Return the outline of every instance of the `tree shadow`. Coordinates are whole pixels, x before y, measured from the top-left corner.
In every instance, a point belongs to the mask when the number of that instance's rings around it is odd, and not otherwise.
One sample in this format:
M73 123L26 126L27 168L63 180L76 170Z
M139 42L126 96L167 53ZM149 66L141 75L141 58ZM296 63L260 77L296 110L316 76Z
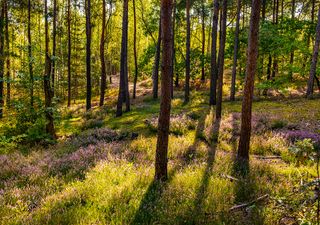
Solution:
M234 206L252 202L253 201L264 195L259 191L261 190L258 176L257 171L253 171L250 167L249 161L235 158L233 166L233 176L239 180L235 183L234 192L235 197L234 200ZM229 211L227 214L228 215L227 219L231 219L230 223L235 224L265 224L265 219L263 213L263 203L258 202L236 210Z
M178 171L186 167L191 164L196 154L196 150L198 145L202 138L202 134L205 127L205 122L207 114L206 111L198 121L194 143L189 147L185 153L179 158L179 162L176 162L176 165L170 170L167 182L152 181L147 190L140 203L140 205L131 223L129 224L152 224L159 210L159 205L163 194L177 172ZM208 157L208 161L207 175L211 171L215 155L215 147L213 150L209 152ZM208 183L208 177L210 176L206 175L206 183Z

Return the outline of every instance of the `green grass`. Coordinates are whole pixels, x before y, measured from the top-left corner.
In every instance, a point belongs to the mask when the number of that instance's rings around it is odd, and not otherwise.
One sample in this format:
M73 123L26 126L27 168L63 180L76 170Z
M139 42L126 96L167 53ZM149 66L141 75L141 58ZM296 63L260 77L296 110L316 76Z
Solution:
M48 148L37 146L29 150L27 154L22 154L17 150L5 155L10 163L4 163L0 176L1 185L0 206L0 224L277 224L282 218L289 216L300 222L315 222L315 205L304 201L312 195L312 190L299 191L301 181L308 182L316 177L315 165L297 167L288 151L290 143L276 132L290 125L302 127L308 124L307 129L316 132L320 116L318 108L320 100L290 99L275 101L266 100L255 102L253 108L255 125L251 141L251 160L245 174L239 172L233 161L237 148L240 123L241 102L224 102L223 107L223 118L220 124L213 124L214 110L207 106L208 98L207 93L198 92L193 94L190 104L184 104L180 92L173 101L172 115L185 115L195 120L195 129L185 129L181 132L169 134L169 180L165 183L157 183L153 182L155 149L157 139L156 133L144 122L158 116L159 110L159 101L147 96L121 117L115 117L113 109L108 105L104 109L95 108L86 114L81 107L75 107L63 112L58 127L59 143ZM48 168L46 158L59 162L71 154L76 153L79 149L69 145L67 136L79 134L95 125L95 121L103 121L102 126L123 132L138 133L138 139L127 139L113 143L82 147L84 152L98 150L107 153L105 158L96 160L89 164L78 174L68 170L63 174L52 172L54 168ZM268 200L254 204L244 210L234 211L228 210L233 206L251 201L266 194L270 196ZM257 155L283 156L283 160L258 160ZM237 181L229 179L226 175L234 177Z

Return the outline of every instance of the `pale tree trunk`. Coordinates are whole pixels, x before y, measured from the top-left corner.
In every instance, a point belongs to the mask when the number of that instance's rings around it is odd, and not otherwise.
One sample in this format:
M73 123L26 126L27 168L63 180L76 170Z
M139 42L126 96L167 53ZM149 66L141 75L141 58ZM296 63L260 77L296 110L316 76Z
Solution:
M31 108L33 108L34 102L34 83L33 68L32 51L32 44L31 27L31 0L28 0L28 24L27 33L28 39L28 60L29 68L30 86L30 104ZM41 49L40 50L41 52Z
M5 31L6 47L6 77L7 81L6 100L6 107L9 108L10 108L11 104L11 88L10 84L11 80L10 71L11 67L10 69L11 62L10 64L10 50L9 31L9 26L8 7L8 0L5 1L6 6L5 11L5 27L6 33Z
M70 107L71 105L71 55L72 51L71 40L71 0L68 0L68 4L67 6L68 10L67 15L67 21L68 39L68 57L67 61L68 79L68 101L67 106Z
M205 39L206 41L205 32L205 9L204 0L202 0L202 58L201 62L202 66L201 64L202 70L201 81L204 82L205 80Z
M5 57L4 50L4 28L5 8L5 1L2 1L0 7L1 12L0 13L0 119L3 118L4 96L4 61Z

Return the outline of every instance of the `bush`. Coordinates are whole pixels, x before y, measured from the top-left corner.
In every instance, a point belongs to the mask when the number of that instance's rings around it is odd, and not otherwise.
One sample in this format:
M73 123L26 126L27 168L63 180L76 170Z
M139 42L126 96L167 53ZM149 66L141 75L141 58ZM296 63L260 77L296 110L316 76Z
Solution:
M301 164L305 164L310 160L314 162L317 156L316 153L314 146L314 144L311 139L303 139L305 140L300 140L296 141L294 145L292 145L289 149L290 153L294 155L296 159L298 165Z

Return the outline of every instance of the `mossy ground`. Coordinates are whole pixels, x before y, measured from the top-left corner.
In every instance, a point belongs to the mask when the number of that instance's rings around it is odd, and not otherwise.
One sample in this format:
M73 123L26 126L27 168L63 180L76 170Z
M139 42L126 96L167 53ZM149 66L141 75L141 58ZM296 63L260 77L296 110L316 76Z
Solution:
M246 173L239 173L234 161L237 145L240 122L241 102L224 102L223 107L223 118L218 125L214 120L214 109L208 106L207 92L192 93L190 104L183 104L182 92L176 92L172 105L172 115L177 117L175 128L180 134L171 133L169 143L169 180L165 183L157 183L153 182L156 132L146 123L159 115L159 102L148 95L134 100L133 109L121 117L114 117L114 110L110 107L112 97L107 103L106 107L101 108L96 107L89 113L84 112L80 104L64 110L58 126L59 143L48 148L37 146L22 155L18 150L4 156L7 163L1 174L0 217L1 224L279 224L285 219L300 222L315 222L316 205L305 200L312 195L312 191L299 191L301 184L316 178L316 167L312 164L297 166L288 152L289 142L281 136L281 130L290 125L315 132L320 130L319 124L320 116L320 99L308 100L304 98L256 101L253 106L253 129L250 164L246 169ZM136 139L126 139L103 145L99 144L82 147L80 162L87 152L106 151L105 157L96 159L78 168L66 169L63 174L45 166L46 159L52 157L58 161L80 149L67 144L70 140L66 136L81 134L84 130L107 127L122 133L126 132L139 134ZM270 195L267 200L250 205L243 210L229 211L232 206L249 202L266 194ZM186 126L178 120L180 115L187 115L195 126ZM282 159L260 159L258 155L282 156ZM237 180L229 179L229 175Z

